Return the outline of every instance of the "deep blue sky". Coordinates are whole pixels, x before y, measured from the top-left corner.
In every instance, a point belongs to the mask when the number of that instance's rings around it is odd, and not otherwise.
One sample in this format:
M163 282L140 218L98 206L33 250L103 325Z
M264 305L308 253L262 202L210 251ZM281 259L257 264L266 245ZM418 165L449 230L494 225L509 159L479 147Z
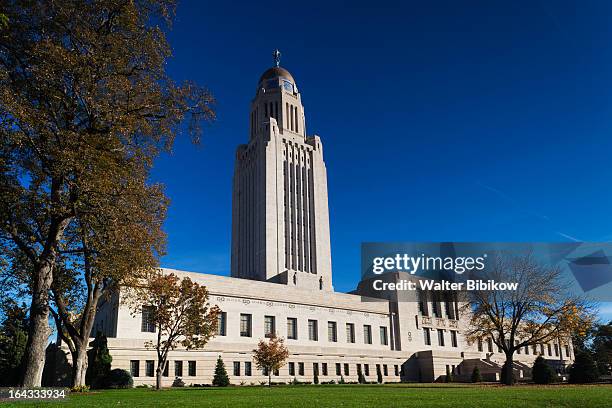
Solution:
M284 53L281 64L295 76L305 106L308 132L319 134L323 140L328 179L334 285L340 292L353 289L359 278L360 242L367 241L520 241L612 240L612 115L612 57L610 16L612 3L604 1L578 2L546 1L502 2L481 1L337 2L282 2L278 3L180 1L175 25L168 37L175 53L167 68L175 79L190 79L209 88L217 99L218 120L206 129L202 148L195 148L184 138L177 141L173 154L161 157L156 164L153 179L164 183L172 201L165 228L169 236L168 255L162 259L162 266L209 273L229 274L231 230L231 183L236 145L247 142L249 105L261 73L272 65L271 51L277 47Z

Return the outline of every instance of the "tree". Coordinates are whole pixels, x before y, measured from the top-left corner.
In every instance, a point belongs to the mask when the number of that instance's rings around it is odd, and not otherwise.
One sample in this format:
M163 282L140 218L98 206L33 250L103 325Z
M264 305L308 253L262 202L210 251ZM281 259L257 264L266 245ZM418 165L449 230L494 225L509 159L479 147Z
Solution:
M229 385L230 383L228 375L223 361L220 355L216 364L214 377L212 383L214 386L225 387Z
M91 386L93 388L102 388L105 386L104 382L105 382L111 370L112 357L109 352L107 345L107 338L102 333L98 332L94 340L90 343L91 349L87 351L88 359L88 363L86 375L86 384Z
M271 373L283 366L289 355L289 352L287 348L284 344L284 339L273 334L268 341L260 340L257 348L253 350L254 356L253 356L255 363L258 368L266 370L268 374L268 385L271 386Z
M188 350L202 348L214 334L217 326L217 320L220 309L216 306L210 306L208 302L208 292L206 288L194 282L188 277L180 279L173 273L166 274L160 270L150 274L142 286L127 289L129 293L128 302L132 307L133 315L140 315L144 307L151 307L150 322L154 325L157 336L155 341L145 341L145 347L155 349L157 353L156 388L160 390L163 372L169 352L180 346Z
M474 383L482 382L482 377L478 366L475 366L472 372L471 378L471 382Z
M213 118L212 97L206 90L189 83L176 85L166 73L166 61L172 53L164 35L174 16L175 0L110 0L76 3L72 1L11 0L3 3L3 27L0 31L0 202L0 244L14 274L27 284L31 296L29 331L22 384L27 387L40 386L49 329L49 292L58 277L58 262L64 271L76 264L66 257L78 258L83 265L95 258L107 261L114 256L108 249L120 247L120 240L109 246L122 233L123 217L113 225L105 224L115 216L116 206L135 189L144 196L161 196L161 187L145 185L151 165L158 154L170 150L175 136L186 118L190 120L187 128L196 142L199 138L202 121ZM75 321L66 324L67 333L82 343L95 310L96 287L92 285L84 296L87 300ZM70 273L95 274L83 284L106 281L103 274L94 265L89 271L79 267ZM83 352L77 352L77 383L83 376L87 360ZM84 240L97 243L88 248L75 246ZM153 236L164 237L156 224ZM65 319L67 315L58 309L59 319ZM163 246L157 241L152 252ZM135 246L134 253L142 251L142 246ZM80 335L70 328L77 324ZM62 282L53 289L65 288Z
M377 383L382 384L383 382L383 378L381 370L379 365L378 364L376 369L377 373Z
M541 265L535 261L530 253L522 255L499 254L494 256L486 278L501 282L516 282L518 286L516 291L471 291L467 294L468 298L464 307L471 315L466 335L467 339L472 342L489 338L505 353L505 368L502 372L501 382L507 385L513 384L513 356L516 350L532 345L565 339L568 341L572 333L584 331L593 319L592 305L578 298L568 296L559 268Z
M532 369L532 378L535 384L547 384L555 382L557 377L556 372L548 365L546 361L542 356L538 356L534 362Z
M593 336L593 341L592 346L595 359L597 363L599 373L602 375L609 375L612 370L612 321L607 324L598 325Z
M13 300L8 299L2 303L2 314L4 317L0 325L0 385L5 386L13 386L18 384L22 368L22 361L24 356L27 340L27 309L25 304L20 306Z
M579 352L575 354L575 360L569 371L569 382L577 384L580 383L591 383L597 381L599 377L597 366L590 353L586 352Z

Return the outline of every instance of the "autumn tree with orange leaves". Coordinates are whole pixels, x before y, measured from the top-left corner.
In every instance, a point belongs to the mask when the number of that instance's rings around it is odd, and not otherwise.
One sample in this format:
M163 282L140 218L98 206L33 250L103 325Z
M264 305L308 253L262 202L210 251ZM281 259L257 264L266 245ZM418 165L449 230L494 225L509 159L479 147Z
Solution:
M268 375L268 385L271 386L271 375L273 371L280 369L285 363L289 355L289 352L287 348L284 344L284 339L275 335L273 335L267 343L264 339L259 341L257 348L253 350L254 356L253 356L256 366L260 369L266 370Z
M188 277L180 278L174 274L159 271L150 275L145 284L135 288L127 289L127 295L126 300L130 303L133 315L141 315L143 308L149 308L148 320L154 327L156 337L155 341L146 341L144 347L157 350L156 388L161 389L162 376L170 351L180 347L190 350L203 348L216 331L218 315L222 311L216 306L211 306L208 301L208 292L206 287L194 282Z

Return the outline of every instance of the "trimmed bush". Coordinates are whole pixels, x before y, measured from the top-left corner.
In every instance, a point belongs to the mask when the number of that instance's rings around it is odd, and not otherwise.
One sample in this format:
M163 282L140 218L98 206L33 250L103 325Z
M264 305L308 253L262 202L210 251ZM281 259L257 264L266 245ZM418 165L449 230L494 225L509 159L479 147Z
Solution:
M185 383L184 382L180 377L176 377L174 381L173 382L172 387L185 387Z
M359 372L358 378L358 382L361 384L366 384L366 380L364 374L361 372Z
M584 352L577 352L575 358L575 360L569 371L569 382L574 384L583 383L589 383L597 381L599 377L597 366L590 353Z
M215 386L224 387L228 386L230 383L228 375L223 361L219 355L216 365L215 369L215 373L212 384Z
M479 368L476 366L475 366L472 372L471 378L471 382L474 383L482 382L482 377Z
M534 362L532 369L532 378L535 384L549 384L555 382L557 378L556 372L548 365L546 361L542 356L538 356Z
M445 382L450 383L454 381L452 373L448 367L447 367L446 371Z
M130 373L125 370L121 369L114 369L110 371L105 383L106 388L115 389L125 389L133 387L133 379Z

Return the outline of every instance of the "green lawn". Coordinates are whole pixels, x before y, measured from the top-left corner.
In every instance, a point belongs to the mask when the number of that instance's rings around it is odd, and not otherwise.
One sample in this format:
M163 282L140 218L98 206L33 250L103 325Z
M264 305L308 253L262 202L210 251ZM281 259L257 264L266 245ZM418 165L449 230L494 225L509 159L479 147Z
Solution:
M327 407L488 407L500 408L509 407L607 407L612 407L612 385L574 386L565 385L545 386L516 386L512 387L447 384L388 384L386 385L311 385L260 387L199 388L167 389L158 392L150 389L110 390L84 394L72 394L66 402L2 404L6 406L107 407L113 406L134 407L154 406L165 407L193 406L204 407L306 407L310 408Z

